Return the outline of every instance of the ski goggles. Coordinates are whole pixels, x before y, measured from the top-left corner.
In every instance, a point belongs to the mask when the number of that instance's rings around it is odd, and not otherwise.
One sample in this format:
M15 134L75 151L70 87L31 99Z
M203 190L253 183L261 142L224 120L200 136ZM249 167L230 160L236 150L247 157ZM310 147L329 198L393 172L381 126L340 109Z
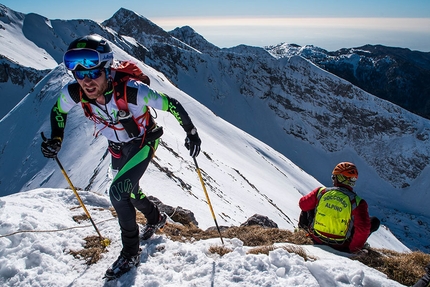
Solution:
M75 49L72 49L66 52L63 59L65 65L68 70L75 71L78 66L80 66L85 69L91 69L96 67L102 63L102 62L107 61L113 60L113 53L111 52L105 53L101 53L95 50L84 48L79 48Z
M337 174L339 175L332 175L332 180L337 179L338 182L344 184L351 186L354 186L358 178L356 177L347 177L341 174Z
M73 71L74 74L77 79L82 80L86 77L93 80L98 78L102 75L103 69L95 69L93 70L81 70Z

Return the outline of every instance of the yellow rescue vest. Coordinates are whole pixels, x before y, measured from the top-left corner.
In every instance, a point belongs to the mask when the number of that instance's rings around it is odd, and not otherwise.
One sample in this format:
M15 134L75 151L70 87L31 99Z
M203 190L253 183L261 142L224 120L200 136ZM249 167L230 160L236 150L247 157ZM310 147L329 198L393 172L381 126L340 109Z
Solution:
M361 199L353 192L345 188L340 187L328 188L323 187L319 189L317 196L318 202L315 211L315 216L312 225L313 230L315 235L319 237L323 241L327 243L334 243L341 244L351 236L354 218L352 216L352 212L356 207Z

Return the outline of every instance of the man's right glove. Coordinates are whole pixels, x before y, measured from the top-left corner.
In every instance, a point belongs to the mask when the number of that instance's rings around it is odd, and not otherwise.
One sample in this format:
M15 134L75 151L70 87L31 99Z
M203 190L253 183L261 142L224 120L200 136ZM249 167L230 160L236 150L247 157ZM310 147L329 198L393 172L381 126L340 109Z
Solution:
M57 137L56 137L52 139L47 139L42 142L41 146L41 150L43 155L48 158L55 158L60 150L61 148L62 141L61 138Z

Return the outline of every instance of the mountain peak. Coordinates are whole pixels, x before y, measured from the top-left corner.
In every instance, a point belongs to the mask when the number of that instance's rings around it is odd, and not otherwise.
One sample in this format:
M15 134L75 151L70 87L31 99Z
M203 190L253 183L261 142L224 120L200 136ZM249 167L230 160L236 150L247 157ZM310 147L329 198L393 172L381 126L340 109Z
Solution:
M103 22L102 25L105 26L110 27L122 35L129 35L136 31L142 32L151 35L155 35L165 37L170 37L168 33L148 19L143 16L124 8L120 8L111 18Z
M0 4L0 21L4 23L5 24L15 23L19 23L23 21L25 17L25 14L18 12L16 12L10 9L2 4ZM2 25L1 25L0 28L4 26Z
M179 27L169 32L170 35L174 37L192 47L202 52L215 51L219 50L219 48L206 40L206 39L189 26L182 26L184 27Z

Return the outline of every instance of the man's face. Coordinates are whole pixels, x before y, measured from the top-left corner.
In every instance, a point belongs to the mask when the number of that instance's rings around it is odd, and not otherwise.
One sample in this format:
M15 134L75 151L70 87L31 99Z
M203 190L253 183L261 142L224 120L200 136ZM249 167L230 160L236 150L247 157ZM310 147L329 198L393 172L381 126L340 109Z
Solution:
M81 87L86 95L89 99L96 99L101 96L103 96L108 87L108 82L106 78L105 72L102 68L100 75L96 78L94 78L94 76L85 75L84 78L82 79L77 78L79 77L75 77L78 83ZM85 74L86 70L85 72L82 72Z

